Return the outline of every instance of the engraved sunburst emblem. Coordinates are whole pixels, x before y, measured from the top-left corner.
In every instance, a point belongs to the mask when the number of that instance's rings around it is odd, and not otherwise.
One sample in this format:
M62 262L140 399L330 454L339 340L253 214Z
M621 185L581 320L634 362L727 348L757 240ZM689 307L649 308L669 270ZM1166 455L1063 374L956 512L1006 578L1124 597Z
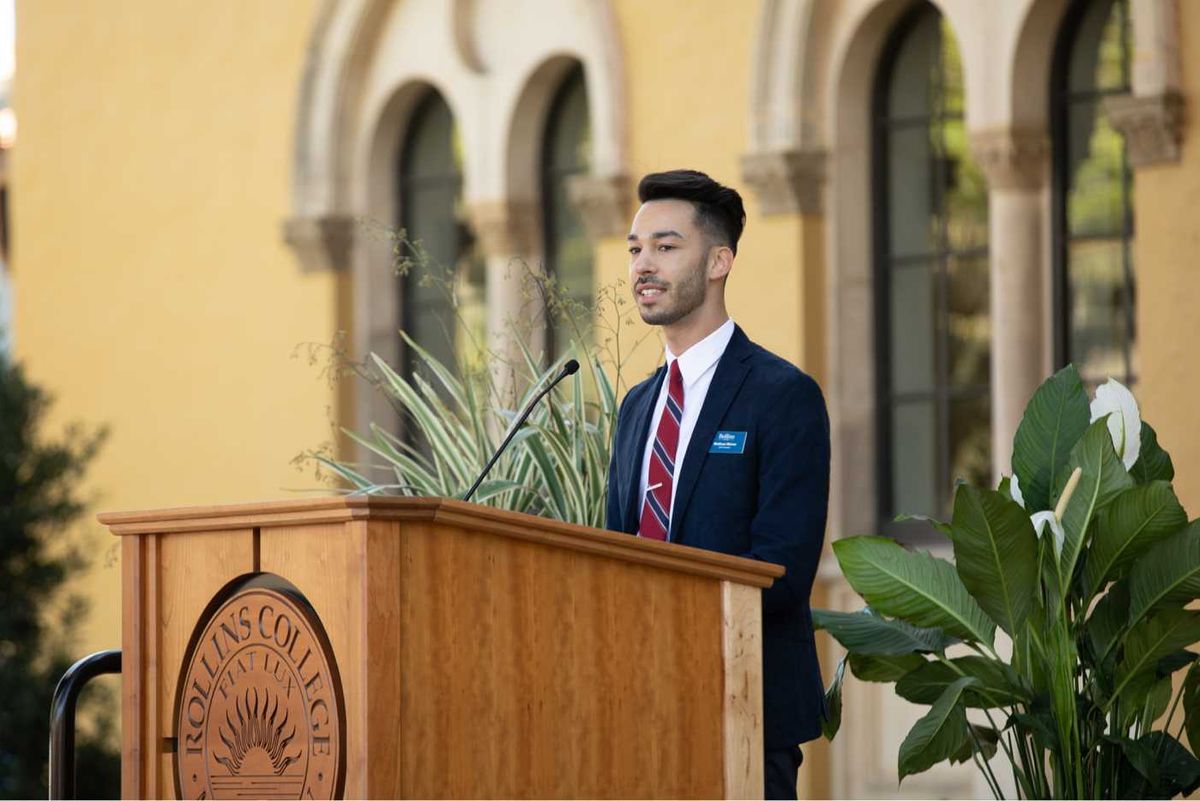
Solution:
M235 700L233 708L226 711L225 722L218 727L218 735L228 750L227 756L213 755L234 777L246 772L267 773L282 776L290 764L300 759L302 750L286 753L296 734L295 723L289 725L289 711L269 690L264 689L261 694L257 687L248 688L243 695Z

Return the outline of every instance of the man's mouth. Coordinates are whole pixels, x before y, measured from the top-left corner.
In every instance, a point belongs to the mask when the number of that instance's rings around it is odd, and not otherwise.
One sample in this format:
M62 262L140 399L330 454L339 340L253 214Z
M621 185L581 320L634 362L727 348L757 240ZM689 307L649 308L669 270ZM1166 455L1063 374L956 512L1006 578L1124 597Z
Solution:
M659 296L665 292L665 287L644 285L638 289L637 293L639 297L647 298Z

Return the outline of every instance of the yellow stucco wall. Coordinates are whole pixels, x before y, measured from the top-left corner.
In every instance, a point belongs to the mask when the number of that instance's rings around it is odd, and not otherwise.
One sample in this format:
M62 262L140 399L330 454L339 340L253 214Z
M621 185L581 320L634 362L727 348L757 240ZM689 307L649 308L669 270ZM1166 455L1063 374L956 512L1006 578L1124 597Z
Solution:
M13 160L12 197L16 345L32 377L57 396L50 432L71 420L111 425L111 437L90 471L84 492L103 510L282 497L286 487L313 485L288 464L293 455L328 438L326 411L333 397L314 369L290 355L298 342L329 342L336 327L333 277L301 274L279 231L287 212L295 104L316 0L255 0L243 3L22 0L17 5L18 44L15 101L21 131ZM94 604L80 649L119 646L119 574L113 539L91 519L79 535L97 564L81 587Z
M647 172L679 168L699 169L739 190L746 200L748 221L727 288L729 314L744 326L752 339L804 367L801 305L804 293L799 266L801 234L800 223L794 216L762 218L750 189L741 182L740 158L748 151L750 69L760 12L750 3L706 3L702 14L690 0L622 0L614 3L627 74L629 173L635 180ZM616 240L597 249L597 275L601 284L627 276L628 262L624 241ZM637 381L661 359L661 346L647 346L661 341L654 335L630 366L629 375Z
M1176 469L1175 488L1182 504L1192 518L1200 515L1200 436L1196 436L1200 413L1200 314L1196 313L1200 292L1200 274L1196 254L1200 252L1200 127L1194 115L1200 107L1200 3L1179 3L1183 95L1188 118L1180 163L1138 170L1135 185L1135 264L1137 287L1138 352L1141 362L1141 380L1137 393L1144 418L1154 426L1163 445L1172 456Z

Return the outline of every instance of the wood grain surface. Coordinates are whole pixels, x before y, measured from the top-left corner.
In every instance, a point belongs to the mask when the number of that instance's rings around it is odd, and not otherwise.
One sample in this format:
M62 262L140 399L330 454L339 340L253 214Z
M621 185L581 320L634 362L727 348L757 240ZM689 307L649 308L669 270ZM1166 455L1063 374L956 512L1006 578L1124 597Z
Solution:
M365 520L428 521L459 524L478 530L520 539L528 539L640 563L762 587L770 586L785 571L781 566L671 543L664 543L450 499L415 497L341 496L335 497L229 505L218 507L188 507L131 512L101 513L97 518L115 534L128 535L152 533L213 532L240 529L284 527Z
M723 650L724 666L724 740L725 798L749 798L762 795L764 787L763 712L763 680L761 666L762 633L760 592L754 588L722 581Z
M274 528L262 531L260 541L260 570L281 576L297 586L316 610L332 646L343 689L347 726L345 743L347 774L345 797L350 798L367 798L367 718L364 700L368 667L363 646L366 638L364 611L364 571L363 526L319 523L315 525Z
M123 529L124 718L123 794L127 797L171 797L174 692L184 652L203 609L225 583L256 568L279 575L296 585L315 608L329 637L343 686L346 715L346 797L675 797L751 797L761 794L761 626L758 587L783 571L774 566L445 500L338 499L167 511L157 523L152 512L101 516L104 522Z
M400 728L413 734L402 739L400 797L717 797L723 795L721 594L719 582L535 544L492 537L462 528L409 526L402 540L400 588L402 622Z

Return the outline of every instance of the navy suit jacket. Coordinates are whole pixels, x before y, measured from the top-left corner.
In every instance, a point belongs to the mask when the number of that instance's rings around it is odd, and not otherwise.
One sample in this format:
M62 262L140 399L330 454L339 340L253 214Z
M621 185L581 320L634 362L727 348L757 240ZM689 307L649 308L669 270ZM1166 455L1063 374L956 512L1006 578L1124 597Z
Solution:
M815 649L809 599L822 548L827 512L830 450L828 416L817 382L794 366L752 342L737 326L712 379L678 476L669 537L672 542L784 565L786 574L763 592L763 651L765 747L782 748L817 738L824 709L824 690ZM662 367L652 376L630 390L620 407L609 474L606 525L609 530L634 534L638 528L641 509L640 478L645 443L651 434L652 412L666 369ZM746 433L743 453L708 452L718 431Z

